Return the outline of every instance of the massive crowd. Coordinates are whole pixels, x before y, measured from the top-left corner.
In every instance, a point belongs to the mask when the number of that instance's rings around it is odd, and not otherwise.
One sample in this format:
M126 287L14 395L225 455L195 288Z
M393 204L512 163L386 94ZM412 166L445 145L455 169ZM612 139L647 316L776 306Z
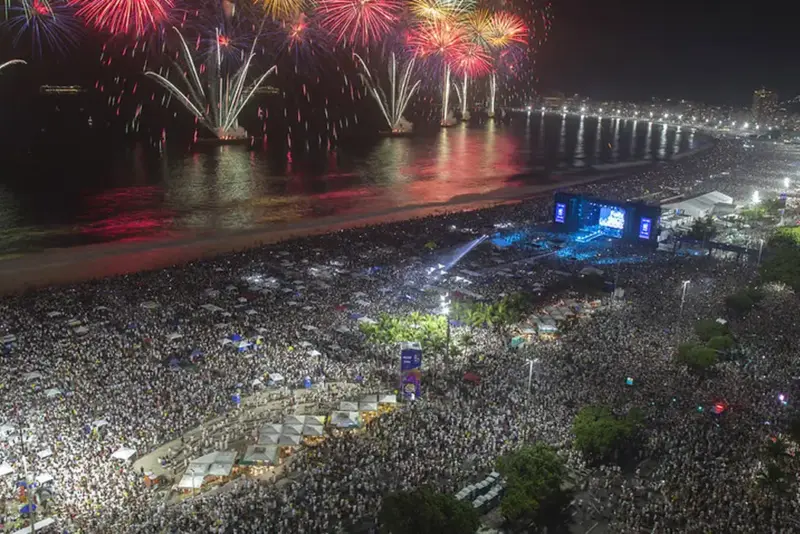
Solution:
M435 305L419 289L438 253L504 223L521 226L549 219L552 201L542 198L471 213L458 213L298 240L177 267L6 297L0 304L0 335L6 336L0 367L0 461L16 471L0 478L0 494L12 508L18 493L15 482L24 470L54 477L41 510L69 532L225 532L320 533L370 531L383 493L428 483L452 493L491 468L497 456L526 440L539 439L562 447L562 453L576 472L587 470L580 455L569 448L572 415L588 401L646 408L647 430L635 476L612 470L588 470L587 490L599 500L592 512L615 532L788 532L796 528L797 498L779 499L752 490L759 446L786 421L787 408L776 395L790 389L794 324L781 318L798 312L794 299L774 291L755 315L735 327L749 364L725 363L716 378L700 382L689 377L671 361L676 345L691 336L692 319L720 315L722 297L754 275L752 267L647 253L637 262L615 264L615 275L627 292L625 302L596 315L559 340L529 347L538 360L532 391L527 392L526 354L512 353L495 333L478 330L475 350L484 354L479 387L466 386L456 365L438 370L432 394L376 421L367 431L328 440L290 465L291 483L278 485L248 479L225 491L170 505L142 483L140 474L109 456L123 444L144 454L214 416L233 410L232 394L248 395L268 373L281 373L290 387L299 387L305 379L361 383L366 390L393 383L398 361L385 351L368 345L359 334L354 314L410 311ZM612 198L630 198L664 188L685 191L720 189L740 198L756 187L767 192L787 156L768 146L746 153L737 141L721 141L707 152L623 179L583 186L582 190ZM554 270L578 270L584 263L568 257L519 267L520 250L495 251L487 244L462 261L475 273L470 290L492 297L550 281ZM733 407L719 418L695 408L721 399ZM692 279L683 314L679 311L681 280ZM237 335L255 344L241 353L229 341ZM512 265L500 274L497 265ZM437 251L424 247L434 240Z

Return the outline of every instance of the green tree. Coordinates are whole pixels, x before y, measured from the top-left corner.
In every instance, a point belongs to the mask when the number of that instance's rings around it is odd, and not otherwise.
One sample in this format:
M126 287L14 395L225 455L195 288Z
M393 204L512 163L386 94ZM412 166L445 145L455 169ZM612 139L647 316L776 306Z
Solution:
M795 413L792 418L789 424L788 432L791 439L796 443L800 444L800 414Z
M594 461L600 461L608 459L614 454L620 451L623 446L632 436L637 425L641 420L640 412L633 412L630 417L618 417L606 406L589 405L582 408L573 420L573 432L575 436L575 446L584 453L586 457Z
M729 295L725 299L726 307L733 313L739 316L743 316L752 310L756 303L747 291L740 291Z
M695 332L700 339L705 342L709 341L712 337L728 335L729 331L728 326L712 319L703 319L695 323Z
M382 534L474 534L480 526L479 514L470 503L458 500L453 496L437 492L425 486L412 491L390 493L384 497L378 517Z
M732 337L728 335L721 336L715 336L710 339L707 344L708 348L721 352L726 351L730 349L734 346L734 341Z
M570 496L562 489L566 475L566 468L554 449L542 443L538 442L500 457L497 462L497 470L506 480L505 494L501 502L501 511L506 520L516 526L527 526L534 522L542 522L560 510Z
M769 462L758 476L758 482L760 486L776 493L783 494L789 489L789 483L786 474L778 464Z
M696 218L687 234L687 237L699 241L707 241L712 239L716 233L716 227L715 229L713 218L709 215L707 218Z
M763 448L763 453L771 462L777 462L785 460L789 457L788 448L788 443L782 437L778 436L774 440L769 438Z
M793 246L783 246L780 248L776 248L761 265L760 273L762 281L767 282L776 282L785 284L795 291L800 291L800 248Z
M695 345L681 353L680 346L678 353L678 362L688 366L691 371L701 373L706 371L718 363L718 358L717 351L703 345Z

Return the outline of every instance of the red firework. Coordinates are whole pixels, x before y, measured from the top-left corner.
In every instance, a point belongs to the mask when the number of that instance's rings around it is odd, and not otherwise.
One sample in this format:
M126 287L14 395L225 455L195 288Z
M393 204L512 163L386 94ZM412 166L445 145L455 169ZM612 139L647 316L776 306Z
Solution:
M501 11L493 13L490 20L490 32L489 41L492 47L503 48L515 43L524 44L528 43L528 36L529 30L523 19L511 13Z
M320 25L334 36L339 43L366 46L372 42L381 40L385 35L393 30L403 8L402 0L321 0L318 4L318 12L321 16Z
M488 74L492 69L491 57L485 52L481 46L475 43L469 43L457 52L451 60L452 68L459 74L465 74L472 78L476 78Z
M452 21L436 21L429 24L423 24L411 32L408 39L409 44L415 56L423 59L438 56L449 62L454 61L463 54L469 43L466 31L464 27Z
M77 15L86 20L88 24L99 30L112 34L126 34L140 37L152 29L156 28L169 18L170 12L174 6L173 0L70 0L70 5L78 5Z

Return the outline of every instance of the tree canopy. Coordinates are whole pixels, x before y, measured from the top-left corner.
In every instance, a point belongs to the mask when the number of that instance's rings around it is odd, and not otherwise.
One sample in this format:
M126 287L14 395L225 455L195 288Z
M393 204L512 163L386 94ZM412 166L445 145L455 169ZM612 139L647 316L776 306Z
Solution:
M501 510L504 517L513 524L522 525L543 521L555 511L559 511L568 495L562 488L566 473L566 468L554 449L542 443L538 442L530 446L526 446L500 457L497 462L497 469L506 480L505 494L501 502Z
M705 342L709 341L713 337L729 335L730 331L726 324L724 324L712 319L703 319L695 322L695 332L700 339Z
M769 255L762 263L760 272L763 282L777 282L785 284L796 291L800 291L800 227L785 227L777 230L769 241Z
M755 305L763 298L763 293L757 289L747 288L728 295L725 299L725 303L728 309L734 314L739 316L743 316L750 312Z
M706 345L691 343L683 343L678 348L677 359L679 363L686 365L691 370L697 372L703 372L709 369L718 363L718 357L717 350Z
M360 328L370 341L382 344L392 344L405 341L416 341L420 342L424 350L435 353L443 352L447 346L446 336L447 320L445 316L419 313L415 312L404 316L394 316L387 314L381 314L376 324L362 323Z
M639 412L634 412L625 417L618 417L606 406L589 405L582 408L575 417L573 423L573 431L575 435L575 446L584 453L584 455L593 460L601 460L608 459L623 446L625 442L631 438L639 421Z
M706 218L696 218L687 234L687 237L699 241L703 241L712 239L716 233L716 229L713 220L710 216Z
M457 500L454 496L437 492L427 486L415 490L391 493L384 497L378 518L382 534L474 534L480 526L479 514L470 503Z

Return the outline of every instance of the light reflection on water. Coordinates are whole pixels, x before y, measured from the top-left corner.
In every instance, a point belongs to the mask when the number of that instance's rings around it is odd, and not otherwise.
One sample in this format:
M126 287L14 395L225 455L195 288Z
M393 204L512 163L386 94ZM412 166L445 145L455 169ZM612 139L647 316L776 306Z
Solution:
M19 176L15 182L0 184L0 253L31 249L111 241L151 239L191 232L246 229L260 225L334 215L375 212L398 207L446 202L458 196L483 194L505 188L546 182L545 169L561 172L598 163L665 157L694 148L694 132L677 133L658 124L572 116L530 114L508 124L460 125L425 136L377 139L369 143L353 142L336 151L313 158L293 154L287 159L277 158L267 151L250 151L238 146L207 148L188 154L165 153L158 157L140 148L112 154L99 154L89 165L81 158L62 155L49 162L31 162L30 176Z

